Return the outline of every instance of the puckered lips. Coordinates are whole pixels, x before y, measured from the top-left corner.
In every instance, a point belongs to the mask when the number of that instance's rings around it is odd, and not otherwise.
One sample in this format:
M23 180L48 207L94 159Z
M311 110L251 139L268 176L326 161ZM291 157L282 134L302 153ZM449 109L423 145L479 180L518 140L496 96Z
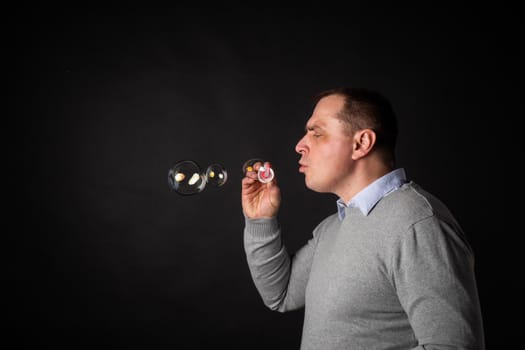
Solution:
M306 169L308 166L303 162L299 162L299 172L304 173Z

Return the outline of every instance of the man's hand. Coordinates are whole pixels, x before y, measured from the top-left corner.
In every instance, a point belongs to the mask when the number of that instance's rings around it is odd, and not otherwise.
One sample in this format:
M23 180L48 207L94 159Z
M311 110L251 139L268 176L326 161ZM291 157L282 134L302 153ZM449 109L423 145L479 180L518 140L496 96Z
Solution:
M253 171L247 171L245 176L242 180L242 207L245 216L249 218L267 218L276 216L281 202L280 190L276 182L275 177L270 183L260 183L257 177L257 170L261 167L262 163L256 163L253 168ZM266 162L264 166L269 168L270 164Z

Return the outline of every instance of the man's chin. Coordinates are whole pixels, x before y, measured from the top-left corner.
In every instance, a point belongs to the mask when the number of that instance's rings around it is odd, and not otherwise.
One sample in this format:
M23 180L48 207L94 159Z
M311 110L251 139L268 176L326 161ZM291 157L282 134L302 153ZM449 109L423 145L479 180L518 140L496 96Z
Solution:
M306 176L305 177L305 184L307 188L311 190L316 192L320 192L318 186L319 188L319 186L315 184L316 183L310 180L310 182Z
M322 184L317 183L313 181L309 181L307 177L305 177L305 184L307 188L315 192L322 193L329 193L331 192L330 189L325 186L322 186Z

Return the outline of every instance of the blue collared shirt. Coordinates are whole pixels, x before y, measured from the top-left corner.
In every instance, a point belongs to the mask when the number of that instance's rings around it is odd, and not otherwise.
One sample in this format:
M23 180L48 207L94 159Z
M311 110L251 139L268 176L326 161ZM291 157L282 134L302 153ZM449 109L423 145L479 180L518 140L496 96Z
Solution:
M346 204L340 199L337 200L337 205L339 217L341 221L346 217L345 208L350 207L355 207L359 208L363 215L367 216L371 210L377 203L382 198L391 192L397 189L405 183L407 182L406 174L404 168L398 168L388 173L376 180L359 192Z

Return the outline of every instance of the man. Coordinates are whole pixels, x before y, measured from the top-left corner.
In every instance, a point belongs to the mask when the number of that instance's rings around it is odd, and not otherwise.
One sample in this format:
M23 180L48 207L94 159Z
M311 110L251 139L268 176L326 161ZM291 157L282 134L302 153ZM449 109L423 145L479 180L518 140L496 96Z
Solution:
M260 163L242 179L242 205L245 218L244 240L247 259L253 280L264 302L270 309L282 312L305 307L301 349L327 350L332 349L465 349L484 350L483 326L475 277L473 253L461 228L444 204L413 182L407 180L404 169L395 167L395 147L397 136L397 120L389 101L377 92L353 88L340 88L320 93L313 112L306 125L306 135L297 143L296 150L300 155L299 171L304 174L306 186L313 191L338 195L337 212L323 220L314 230L311 239L291 257L282 242L280 228L276 218L281 201L280 190L275 180L270 183L260 183L255 175Z

